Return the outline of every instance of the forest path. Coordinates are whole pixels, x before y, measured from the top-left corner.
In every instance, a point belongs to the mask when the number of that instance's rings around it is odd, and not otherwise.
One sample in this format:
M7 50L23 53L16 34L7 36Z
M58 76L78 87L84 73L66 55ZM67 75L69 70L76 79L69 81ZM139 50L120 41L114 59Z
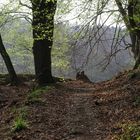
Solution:
M36 133L40 130L45 130L45 135L42 131L43 138L45 137L47 140L56 140L54 139L63 140L102 140L106 135L107 129L106 131L103 127L103 123L100 119L101 107L99 102L98 104L99 97L97 97L94 93L94 86L87 84L91 87L83 87L83 84L78 86L76 86L76 82L73 86L73 88L68 86L70 85L68 84L56 85L54 89L49 93L44 95L43 97L45 105L46 106L38 105L37 109L36 106L32 105L30 107L32 114L29 119L35 121L32 121L32 126L34 126L37 122L41 122L44 121L44 125L38 123L38 130L36 127ZM38 135L38 137L36 134L35 138L38 139L42 136ZM48 138L46 138L46 135L47 135Z
M120 78L100 83L93 84L80 81L70 81L66 82L58 83L47 88L43 91L39 89L34 91L30 90L30 86L22 85L18 87L13 87L0 85L0 135L0 140L115 140L114 135L122 133L122 129L119 124L135 121L139 120L140 116L140 106L135 106L135 99L139 96L140 90L140 79L129 80L121 76ZM20 114L21 109L26 115L26 119L29 127L21 131L15 133L11 132L11 130L14 121Z
M66 126L69 133L68 137L67 138L71 140L105 140L106 137L110 132L112 128L107 125L105 128L105 122L108 118L102 119L107 116L103 113L106 113L110 111L108 109L107 112L104 112L104 109L108 107L103 103L105 100L106 96L108 96L111 91L99 90L98 89L94 84L85 83L81 81L73 81L71 86L71 82L62 85L62 88L61 86L59 87L58 85L58 89L60 89L60 92L66 95L65 102L66 103L64 107L67 113L65 113L66 120L67 122L67 126Z
M100 113L98 109L99 109L99 106L95 104L98 104L96 100L98 99L96 98L94 98L93 93L85 92L78 92L77 94L77 90L79 90L79 88L75 89L74 88L72 92L67 92L70 94L67 100L67 110L68 112L67 117L68 119L70 136L74 137L73 138L72 140L90 140L103 139L103 133L99 127L101 127L101 123L102 123L99 117ZM98 134L102 136L99 138Z

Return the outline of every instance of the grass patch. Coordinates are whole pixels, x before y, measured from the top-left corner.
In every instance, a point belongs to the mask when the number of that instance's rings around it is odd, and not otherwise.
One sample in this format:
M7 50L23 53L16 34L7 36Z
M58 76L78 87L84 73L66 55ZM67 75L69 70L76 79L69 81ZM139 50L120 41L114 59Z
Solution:
M13 113L17 114L17 115L22 117L25 118L27 117L27 107L25 106L22 107L17 109L15 106L12 110Z
M136 75L137 74L133 71L132 71L128 73L128 77L129 79L133 79Z
M117 140L140 140L140 124L134 123L130 123L132 124L126 124L122 125L122 135L119 136Z
M128 76L129 79L134 79L132 78L136 79L134 78L140 79L140 69L138 69L134 71L130 71L127 76Z
M47 92L53 88L54 87L48 86L47 87L43 87L38 89L35 89L30 93L29 94L27 97L27 101L29 102L33 102L31 103L36 102L41 102L41 96L42 94Z
M28 126L27 121L23 118L20 116L18 117L14 120L14 123L12 129L13 132L18 132L22 130L27 128Z
M134 103L134 106L140 106L140 97L138 96L136 97L135 97L134 101L133 105Z
M26 121L27 115L27 108L26 107L22 107L18 109L13 108L15 109L13 110L16 114L17 113L18 118L17 116L16 119L13 121L12 132L18 132L22 130L27 128L28 126L27 119Z

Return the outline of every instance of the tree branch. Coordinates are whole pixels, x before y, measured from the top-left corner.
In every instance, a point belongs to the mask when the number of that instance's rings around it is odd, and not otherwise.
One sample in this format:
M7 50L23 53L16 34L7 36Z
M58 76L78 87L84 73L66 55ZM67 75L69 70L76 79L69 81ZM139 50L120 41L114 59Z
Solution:
M21 2L21 0L19 0L19 5L26 7L30 9L32 9L32 7L26 4Z

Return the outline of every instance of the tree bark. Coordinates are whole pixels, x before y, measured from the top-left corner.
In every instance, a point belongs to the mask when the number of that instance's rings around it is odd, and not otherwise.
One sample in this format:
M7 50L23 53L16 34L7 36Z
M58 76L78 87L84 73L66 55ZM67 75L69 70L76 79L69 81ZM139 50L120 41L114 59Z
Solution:
M53 83L53 79L51 71L51 48L50 48L47 46L48 42L47 40L34 40L33 49L34 58L35 68L36 78L39 84L40 85L44 85L48 83Z
M7 53L2 40L1 33L0 36L0 52L6 65L7 69L9 73L10 81L12 85L17 85L19 81L18 79L15 71L10 58L8 54L9 53Z
M140 29L138 21L135 20L135 16L136 17L140 16L139 10L139 6L137 5L140 5L140 4L139 0L131 1L133 0L128 1L128 5L126 9L123 8L121 0L115 0L117 5L120 12L120 14L121 14L127 29L128 29L130 36L132 44L131 46L133 54L134 54L135 62L134 69L137 69L139 67L140 63Z
M140 37L139 36L140 34L137 34L136 38L137 36L136 41L136 43L134 49L133 47L133 51L135 58L135 64L133 69L137 69L140 65Z
M54 17L56 9L57 0L48 0L50 1L42 0L41 2L37 0L32 0L32 6L33 20L32 24L33 30L33 51L35 68L36 78L40 86L41 85L45 85L49 83L53 83L54 81L52 76L51 63L51 50L53 43L53 39L54 21Z

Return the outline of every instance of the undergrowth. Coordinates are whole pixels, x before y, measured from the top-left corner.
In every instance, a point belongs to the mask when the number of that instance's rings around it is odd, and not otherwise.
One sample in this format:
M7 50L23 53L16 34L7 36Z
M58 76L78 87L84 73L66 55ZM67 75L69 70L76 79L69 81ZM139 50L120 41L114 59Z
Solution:
M18 132L26 128L27 128L28 124L26 120L23 118L19 116L19 117L16 118L13 125L12 130L14 132Z
M27 115L27 112L26 107L21 107L23 108L20 108L16 110L13 111L17 113L17 116L13 122L12 131L14 132L18 132L22 130L27 128L28 127L28 123L26 119Z
M140 124L136 123L129 123L131 124L126 124L122 125L122 134L119 136L118 136L117 140L140 140Z
M54 87L49 86L48 87L44 87L32 90L27 97L27 101L30 102L41 102L41 96L42 94L47 92L53 88Z
M136 98L135 96L134 102L134 106L140 106L140 97L138 95Z

